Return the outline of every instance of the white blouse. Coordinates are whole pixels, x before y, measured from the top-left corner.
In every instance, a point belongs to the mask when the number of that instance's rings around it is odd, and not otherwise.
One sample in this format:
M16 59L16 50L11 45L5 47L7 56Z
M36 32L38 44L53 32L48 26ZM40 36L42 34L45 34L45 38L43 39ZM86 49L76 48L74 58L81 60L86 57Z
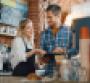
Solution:
M30 41L29 42L26 38L22 39L21 37L16 37L13 41L11 47L11 64L13 69L19 62L25 62L26 60L26 55L27 57L26 52L26 46L25 46L26 44L28 49L33 49L33 47Z

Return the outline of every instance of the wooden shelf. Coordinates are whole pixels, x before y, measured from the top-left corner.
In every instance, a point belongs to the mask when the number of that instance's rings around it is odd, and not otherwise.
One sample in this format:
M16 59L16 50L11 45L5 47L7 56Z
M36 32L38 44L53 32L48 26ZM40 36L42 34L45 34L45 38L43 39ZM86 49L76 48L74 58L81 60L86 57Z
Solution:
M4 34L0 33L0 36L2 36L6 37L4 36L13 38L16 37L8 34Z

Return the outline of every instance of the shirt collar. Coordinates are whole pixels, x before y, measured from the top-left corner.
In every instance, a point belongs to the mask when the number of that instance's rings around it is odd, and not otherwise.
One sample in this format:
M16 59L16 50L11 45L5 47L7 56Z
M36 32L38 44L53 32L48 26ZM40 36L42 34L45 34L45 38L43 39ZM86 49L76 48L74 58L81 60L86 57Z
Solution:
M51 32L52 32L51 28L49 27L48 26L48 31ZM61 30L63 27L64 26L59 26L59 30Z

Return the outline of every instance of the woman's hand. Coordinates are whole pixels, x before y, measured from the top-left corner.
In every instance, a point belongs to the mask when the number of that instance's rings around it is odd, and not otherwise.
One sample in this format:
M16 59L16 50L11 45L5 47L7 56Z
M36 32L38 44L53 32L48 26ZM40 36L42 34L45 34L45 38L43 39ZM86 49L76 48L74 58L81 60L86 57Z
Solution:
M41 49L35 49L34 52L34 54L41 55L47 54L45 53L47 52Z
M29 57L33 55L33 54L42 55L42 57L45 53L46 55L46 51L45 51L41 49L34 49L29 52L27 52L27 56Z
M27 57L29 57L33 56L34 53L35 55L35 51L37 50L33 49L29 52L27 52Z

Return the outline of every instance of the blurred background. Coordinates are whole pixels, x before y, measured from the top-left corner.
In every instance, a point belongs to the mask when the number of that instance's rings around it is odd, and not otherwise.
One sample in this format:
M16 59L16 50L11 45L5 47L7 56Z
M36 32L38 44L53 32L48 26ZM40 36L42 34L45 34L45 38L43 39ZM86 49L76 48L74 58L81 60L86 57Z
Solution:
M35 38L34 39L35 43L35 47L38 48L40 47L39 42L40 42L39 37L40 37L40 33L48 27L46 26L48 26L46 21L47 21L46 17L45 10L49 4L57 4L61 6L62 10L61 19L62 25L70 26L71 30L72 28L73 36L73 47L76 48L77 48L77 54L75 55L82 56L82 58L80 59L83 65L86 67L90 65L90 0L1 0L0 3L0 50L1 52L3 47L3 51L7 52L9 56L11 44L12 41L15 37L17 33L17 31L19 27L19 23L22 19L29 18L33 21L34 25ZM90 76L90 72L89 70L89 74ZM85 61L86 58L86 63ZM85 56L86 55L88 56Z

